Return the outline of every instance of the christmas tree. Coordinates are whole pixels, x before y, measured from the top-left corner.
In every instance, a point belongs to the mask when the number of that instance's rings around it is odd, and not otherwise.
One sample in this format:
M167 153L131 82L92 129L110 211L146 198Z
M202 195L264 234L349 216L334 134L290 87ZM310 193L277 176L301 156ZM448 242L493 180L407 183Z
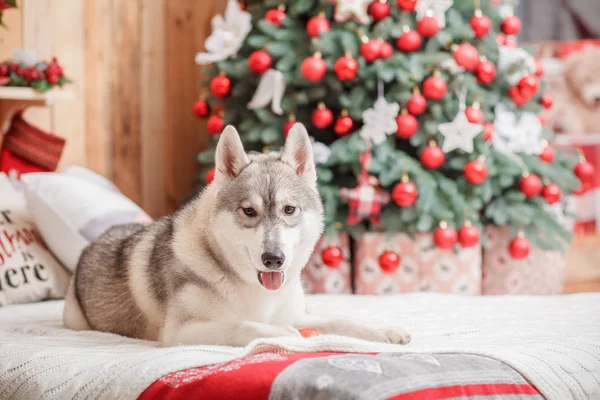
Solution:
M509 249L513 258L526 258L531 243L548 249L560 248L569 238L569 233L557 220L550 206L561 204L569 194L583 190L593 172L590 164L553 150L548 143L552 136L537 113L553 104L542 77L544 69L523 49L518 47L515 36L521 29L521 20L512 14L512 2L465 0L275 0L238 2L231 0L224 15L213 20L213 33L206 43L207 52L198 54L196 61L208 66L210 96L195 103L193 112L208 119L208 130L216 139L226 123L235 125L248 149L267 152L278 151L294 121L303 122L313 137L320 192L325 205L326 235L347 231L357 235L366 229L413 234L432 231L437 247L473 246L485 240L482 230L486 224L511 226L514 237ZM212 177L213 149L198 155L208 183Z

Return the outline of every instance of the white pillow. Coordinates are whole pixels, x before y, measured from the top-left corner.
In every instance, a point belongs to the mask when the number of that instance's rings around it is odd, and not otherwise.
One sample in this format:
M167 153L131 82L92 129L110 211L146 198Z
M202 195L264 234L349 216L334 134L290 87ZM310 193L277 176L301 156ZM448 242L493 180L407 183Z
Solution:
M44 239L54 253L69 270L74 271L82 251L86 247L112 226L134 222L152 222L151 218L141 210L141 208L118 191L112 183L94 172L80 167L66 169L64 173L54 173L50 172L25 174L21 176L25 187L25 194L29 208Z
M70 274L54 257L43 242L35 226L32 216L28 211L26 201L22 193L15 189L5 174L0 172L0 306L41 301L47 299L64 297L70 280Z

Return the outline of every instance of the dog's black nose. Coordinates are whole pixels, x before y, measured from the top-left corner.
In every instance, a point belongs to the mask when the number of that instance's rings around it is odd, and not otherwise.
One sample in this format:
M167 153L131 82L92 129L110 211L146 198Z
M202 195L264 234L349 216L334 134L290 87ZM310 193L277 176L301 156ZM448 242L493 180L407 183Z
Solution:
M270 269L276 269L281 267L285 259L284 254L280 251L274 251L272 252L266 252L262 254L261 258L264 266Z

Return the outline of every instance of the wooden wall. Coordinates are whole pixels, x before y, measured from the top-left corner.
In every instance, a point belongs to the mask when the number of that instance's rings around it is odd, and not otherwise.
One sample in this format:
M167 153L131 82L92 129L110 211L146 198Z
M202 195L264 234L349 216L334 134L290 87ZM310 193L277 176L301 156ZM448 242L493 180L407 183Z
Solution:
M225 7L226 0L19 0L19 9L4 11L8 31L0 29L0 55L2 59L9 58L14 48L38 49L44 58L57 56L63 65L65 72L74 82L70 87L74 94L73 100L58 102L51 108L30 108L25 117L37 125L65 137L68 143L60 166L77 165L86 166L113 180L122 191L155 217L171 212L194 187L196 165L195 156L206 144L205 124L192 115L191 106L198 97L198 86L201 70L194 62L194 54L203 49L203 42L210 32L210 18Z

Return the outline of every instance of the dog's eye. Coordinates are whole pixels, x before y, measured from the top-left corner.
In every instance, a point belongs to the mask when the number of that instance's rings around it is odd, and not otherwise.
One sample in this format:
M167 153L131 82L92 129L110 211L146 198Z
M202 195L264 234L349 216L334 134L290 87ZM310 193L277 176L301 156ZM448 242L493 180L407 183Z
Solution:
M291 206L287 205L289 206L285 206L284 210L285 214L290 215L291 215L295 212L296 208L296 207Z
M243 211L246 216L251 217L255 217L257 214L255 209L251 207L247 207L249 208L243 208Z

